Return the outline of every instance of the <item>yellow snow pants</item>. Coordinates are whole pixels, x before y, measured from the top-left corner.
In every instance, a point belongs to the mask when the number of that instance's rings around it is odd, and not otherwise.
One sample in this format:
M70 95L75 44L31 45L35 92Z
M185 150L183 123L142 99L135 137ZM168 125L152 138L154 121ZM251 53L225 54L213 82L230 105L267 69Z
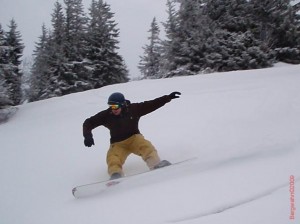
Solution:
M115 173L119 173L123 176L123 172L122 167L125 162L126 158L132 153L136 155L141 156L144 161L146 162L147 166L151 169L161 161L158 155L157 151L151 143L150 141L146 140L142 134L136 134L123 141L111 144L109 149L107 153L107 159L108 171L109 175Z

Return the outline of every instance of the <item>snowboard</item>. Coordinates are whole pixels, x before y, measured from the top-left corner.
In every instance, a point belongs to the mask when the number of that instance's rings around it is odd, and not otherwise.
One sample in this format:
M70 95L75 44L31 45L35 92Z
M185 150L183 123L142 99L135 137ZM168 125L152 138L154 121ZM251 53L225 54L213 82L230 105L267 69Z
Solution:
M192 158L191 158L173 163L171 165L160 168L139 173L126 176L117 179L101 181L87 184L83 185L77 186L72 189L72 193L75 198L82 198L91 196L103 193L109 189L118 185L123 182L128 180L135 176L141 175L145 175L146 173L159 171L157 170L169 169L173 166L177 165L196 159L196 157Z

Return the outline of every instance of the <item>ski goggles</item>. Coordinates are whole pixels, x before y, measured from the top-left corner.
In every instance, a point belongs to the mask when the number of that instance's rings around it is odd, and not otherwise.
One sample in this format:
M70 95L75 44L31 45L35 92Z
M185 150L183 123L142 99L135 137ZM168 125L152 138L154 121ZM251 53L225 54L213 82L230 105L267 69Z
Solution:
M112 110L116 110L122 107L120 106L122 105L116 104L110 104L109 106Z

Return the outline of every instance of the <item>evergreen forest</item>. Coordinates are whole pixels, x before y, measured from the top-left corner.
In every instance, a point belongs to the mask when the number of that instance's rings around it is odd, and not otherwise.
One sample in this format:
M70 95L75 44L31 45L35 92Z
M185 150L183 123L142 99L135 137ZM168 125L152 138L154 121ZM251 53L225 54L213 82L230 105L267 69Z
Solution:
M148 42L143 46L144 54L140 56L140 61L138 65L142 79L154 79L237 70L256 69L270 67L278 61L295 64L300 64L300 4L295 4L290 0L166 0L167 21L158 21L154 16L148 32ZM28 84L28 90L25 95L22 89L23 72L21 68L24 45L16 21L12 19L5 30L0 22L0 109L21 104L26 100L31 102L102 87L107 85L128 82L130 77L124 58L119 53L119 38L120 32L109 4L102 0L92 0L86 14L81 0L64 0L62 4L57 1L54 5L51 16L51 27L41 26L41 34L36 42ZM164 31L163 38L160 31Z

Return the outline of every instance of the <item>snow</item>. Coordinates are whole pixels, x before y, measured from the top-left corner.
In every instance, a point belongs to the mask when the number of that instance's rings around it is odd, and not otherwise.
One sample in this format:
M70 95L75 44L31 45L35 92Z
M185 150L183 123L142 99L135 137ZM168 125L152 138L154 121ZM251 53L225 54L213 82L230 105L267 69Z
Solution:
M261 223L284 224L300 222L300 212L296 208L294 221L290 219L292 206L291 199L294 193L295 207L299 207L300 199L300 90L299 65L279 65L268 69L241 71L158 80L146 80L108 86L103 88L23 105L19 107L17 114L7 122L0 125L0 170L1 184L0 219L3 224L39 224L68 223L77 224L112 223L151 224L155 223L210 224L228 223L233 224L253 224ZM96 146L89 148L83 146L82 123L88 117L106 108L107 97L114 91L123 92L127 98L133 102L149 100L174 91L182 91L182 98L174 100L160 109L142 118L140 124L141 131L157 148L161 157L174 162L189 158L198 158L182 164L136 176L113 187L104 193L81 199L75 199L70 192L74 186L107 179L105 158L109 143L109 133L104 127L93 130ZM138 156L130 156L124 167L126 173L131 174L148 170L143 161ZM292 191L291 175L295 178L295 192Z

